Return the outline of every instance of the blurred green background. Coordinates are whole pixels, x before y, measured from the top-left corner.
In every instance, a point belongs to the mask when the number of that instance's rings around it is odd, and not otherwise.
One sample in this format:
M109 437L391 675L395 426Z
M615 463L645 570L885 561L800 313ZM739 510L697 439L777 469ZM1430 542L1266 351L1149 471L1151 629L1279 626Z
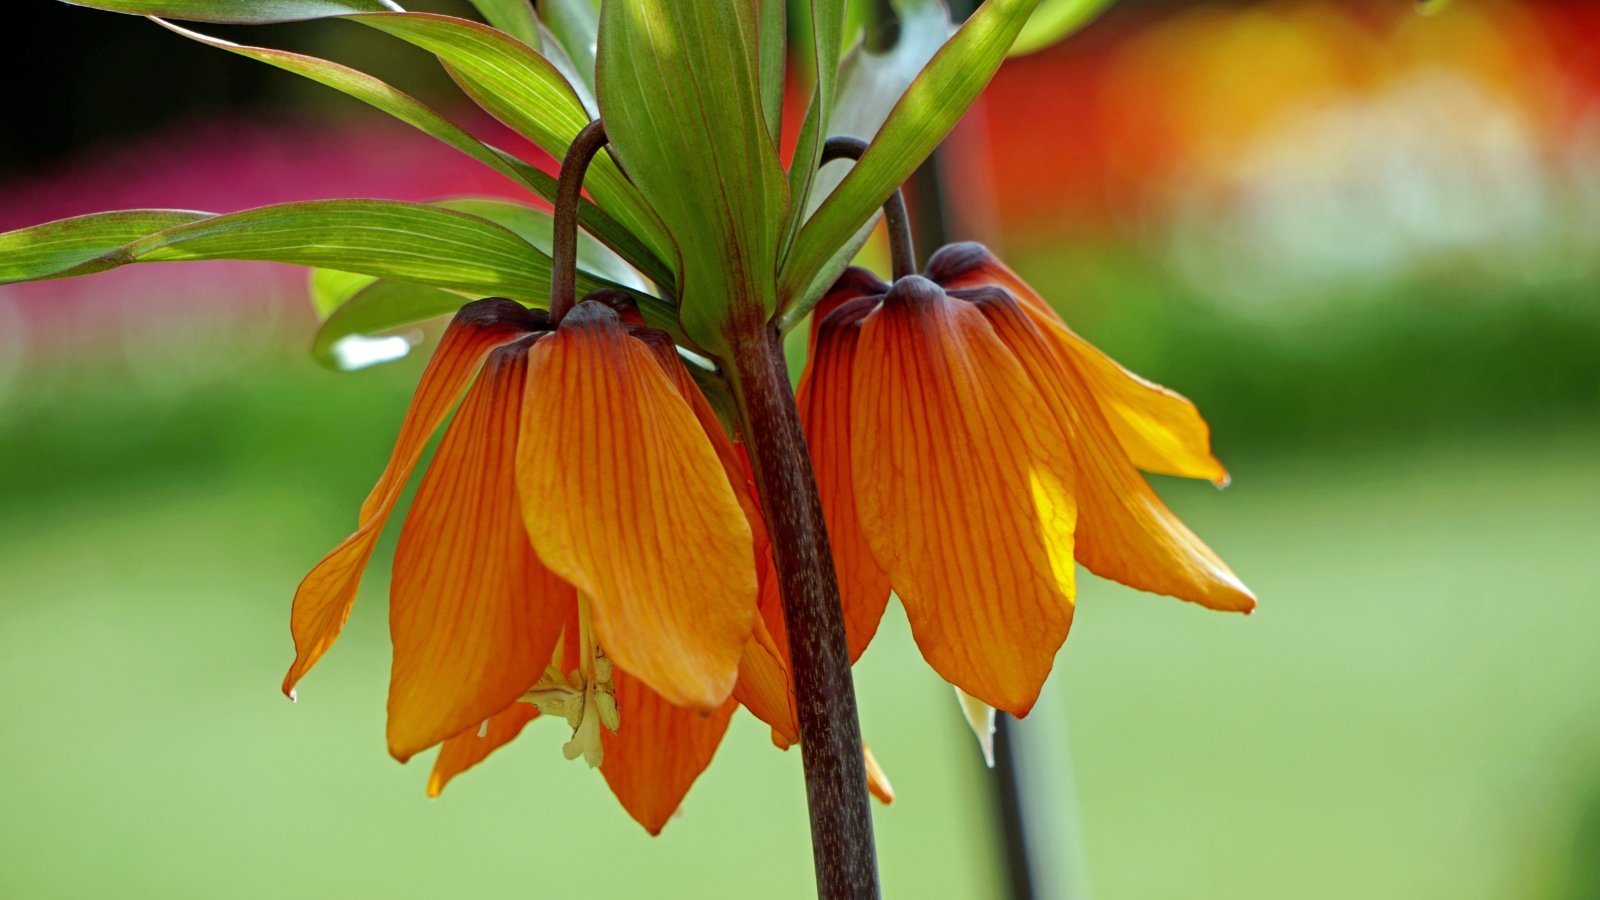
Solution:
M1010 64L943 157L953 231L998 245L1077 328L1134 370L1185 392L1205 411L1235 481L1226 491L1159 478L1162 494L1258 593L1262 610L1243 620L1083 578L1078 619L1053 676L1053 721L1072 736L1046 760L1059 776L1054 804L1081 838L1080 881L1094 898L1600 898L1600 273L1600 74L1591 52L1600 24L1587 2L1459 3L1429 19L1393 3L1126 4L1064 47ZM291 655L287 603L300 576L347 531L384 458L422 360L339 374L316 369L304 352L313 326L295 277L271 267L197 264L0 290L0 765L11 778L0 813L0 897L809 896L812 880L798 753L772 750L764 727L742 714L676 821L652 840L620 811L599 777L558 754L565 730L543 722L430 802L425 761L398 767L384 753L386 539L343 639L290 704L276 690ZM244 206L306 193L412 197L505 189L358 111L241 67L217 69L165 101L91 128L97 109L186 71L183 42L137 21L38 3L37 35L122 48L131 66L119 85L59 86L50 127L1 135L0 228L111 205ZM1002 896L988 772L946 686L921 662L898 610L857 670L866 735L900 795L875 813L886 894L894 898ZM328 40L307 28L269 31L289 47ZM446 92L439 80L416 75L419 93Z

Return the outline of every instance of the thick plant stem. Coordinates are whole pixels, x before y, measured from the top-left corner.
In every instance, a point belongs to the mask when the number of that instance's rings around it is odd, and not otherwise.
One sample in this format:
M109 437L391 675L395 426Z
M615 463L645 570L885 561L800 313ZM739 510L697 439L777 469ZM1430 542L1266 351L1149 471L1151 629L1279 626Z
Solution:
M772 546L788 632L811 829L818 895L823 900L865 900L879 897L875 851L863 749L839 593L816 484L776 330L763 322L730 333L730 378Z

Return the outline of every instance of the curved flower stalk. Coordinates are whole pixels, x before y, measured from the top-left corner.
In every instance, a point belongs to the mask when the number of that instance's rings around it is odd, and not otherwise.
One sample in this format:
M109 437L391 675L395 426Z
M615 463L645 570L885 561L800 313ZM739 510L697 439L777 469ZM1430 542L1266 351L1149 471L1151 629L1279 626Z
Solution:
M1030 710L1070 628L1076 592L1074 564L1141 590L1169 594L1216 610L1250 612L1256 599L1231 570L1160 501L1138 470L1226 481L1226 472L1210 453L1208 429L1191 402L1130 373L1071 331L1031 288L978 244L961 244L940 249L924 272L886 285L862 269L848 269L816 308L811 355L798 392L833 548L853 656L865 650L892 591L902 599L923 656L947 681L983 703L1022 716Z

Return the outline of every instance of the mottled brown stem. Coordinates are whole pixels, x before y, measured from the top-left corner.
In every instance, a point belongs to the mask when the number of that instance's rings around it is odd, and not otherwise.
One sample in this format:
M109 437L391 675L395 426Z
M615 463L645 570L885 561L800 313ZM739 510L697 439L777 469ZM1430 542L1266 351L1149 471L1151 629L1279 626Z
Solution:
M809 809L818 896L824 900L873 900L879 896L876 858L862 744L839 592L816 484L776 329L764 322L754 321L730 334L729 375L772 546L787 625L798 712L800 740Z
M562 161L554 203L552 243L552 270L550 300L550 314L552 326L557 325L576 303L576 257L579 211L583 180L592 159L608 142L602 121L596 118L576 135Z

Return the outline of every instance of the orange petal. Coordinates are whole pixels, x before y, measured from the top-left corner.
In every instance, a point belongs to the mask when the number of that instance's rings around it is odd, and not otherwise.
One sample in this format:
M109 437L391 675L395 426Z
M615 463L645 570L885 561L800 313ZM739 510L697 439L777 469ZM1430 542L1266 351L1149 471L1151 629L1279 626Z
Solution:
M360 510L358 529L315 566L298 587L290 617L297 655L283 682L283 691L292 697L294 686L334 642L350 612L363 571L382 528L431 435L445 419L490 350L519 338L540 324L537 315L509 300L490 299L473 302L460 310L444 334L425 371L407 411L388 464Z
M778 631L771 630L771 622L763 623L769 609L778 606L776 574L772 564L770 543L747 457L742 448L730 439L717 415L682 362L669 338L659 331L634 328L631 333L654 350L658 361L690 406L715 451L751 530L753 555L757 575L760 612L751 639L743 651L733 697L774 730L774 742L783 747L797 740L798 726L789 677L786 636L782 631L781 610L776 610Z
M764 616L758 616L751 639L744 651L733 696L761 720L772 727L774 744L785 748L798 740L798 724L789 669L787 646L779 644L766 623ZM764 582L768 574L763 571ZM763 584L763 595L767 587Z
M646 344L632 337L611 309L585 301L568 314L557 331L541 338L531 349L516 472L526 523L537 554L550 568L593 600L596 630L606 654L673 702L712 711L730 695L755 620L757 591L750 527L713 447L691 409Z
M1142 590L1171 595L1215 609L1247 612L1255 606L1255 598L1220 558L1171 513L1132 464L1093 398L1092 386L1077 358L1056 353L1013 298L994 288L963 292L993 325L996 333L1011 348L1045 398L1054 419L1072 436L1075 452L1078 507L1077 558L1092 572Z
M927 279L903 278L861 326L851 391L852 477L863 535L906 608L914 636L930 664L948 681L992 705L1022 716L1031 708L1070 626L1074 598L1072 465L1064 437L1019 364L975 307L949 298Z
M999 286L1015 297L1048 340L1061 351L1071 355L1093 389L1095 399L1126 454L1137 467L1148 472L1206 479L1223 486L1229 479L1225 468L1211 453L1209 427L1191 401L1181 395L1130 372L1067 327L1057 314L1031 287L981 245L966 243L943 247L928 263L929 276L948 289Z
M726 730L737 703L730 699L707 715L673 704L646 686L643 681L620 669L614 669L615 695L618 703L620 726L616 734L602 729L601 738L604 754L600 772L628 813L653 835L658 833L680 805L691 785L709 763Z
M394 656L388 703L389 751L400 761L481 721L516 700L543 673L577 598L573 589L540 564L527 537L516 492L515 452L526 373L527 346L521 342L494 352L445 433L408 514L395 554L390 617Z
M780 749L786 749L799 741L798 713L795 699L788 634L776 570L768 546L758 560L758 581L760 585L760 597L758 607L760 623L758 633L763 627L771 639L771 648L777 655L784 672L788 706L787 717L780 721L755 713L772 727L772 742Z
M811 315L808 347L814 348L817 341L819 328L824 319L842 305L864 297L881 295L889 291L889 286L867 269L851 265L839 277L814 307ZM805 381L805 372L809 372L814 357L809 356L801 380Z
M896 797L891 783L867 744L863 741L863 752L865 760L868 788L871 794L886 806L892 803Z
M427 790L430 797L438 797L447 783L457 775L471 768L517 736L525 726L540 714L530 703L513 702L505 709L482 722L444 741L436 760L429 781Z
M852 370L862 320L874 307L873 301L862 299L831 312L815 329L812 349L797 392L797 402L817 482L840 591L851 662L857 661L875 633L889 599L890 583L869 548L859 520L851 467L851 408Z

